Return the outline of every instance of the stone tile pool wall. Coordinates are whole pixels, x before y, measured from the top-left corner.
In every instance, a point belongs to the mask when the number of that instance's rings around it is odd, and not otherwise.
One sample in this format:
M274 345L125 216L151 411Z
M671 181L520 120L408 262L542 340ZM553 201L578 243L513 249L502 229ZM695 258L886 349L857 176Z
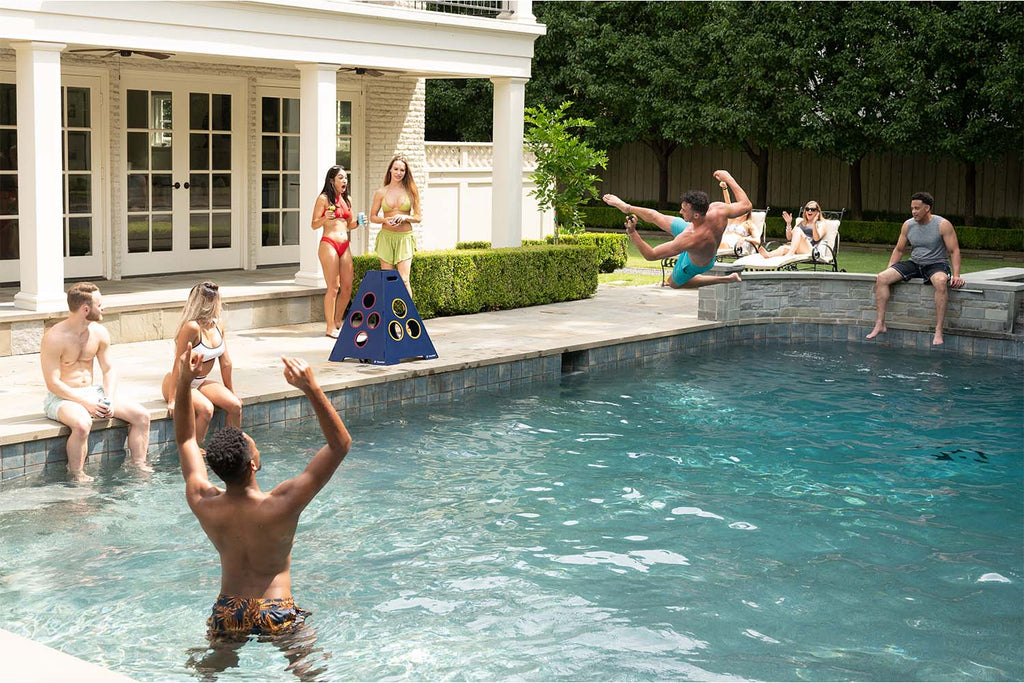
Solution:
M500 391L537 382L557 381L564 374L633 367L673 354L703 354L722 344L765 344L778 341L844 341L896 348L914 348L939 353L951 353L970 358L1002 359L1017 362L1024 361L1024 342L1014 339L947 334L945 348L932 349L930 331L891 329L881 340L864 341L868 326L779 320L759 323L714 323L677 334L509 360L502 359L457 370L418 374L414 365L410 365L410 375L399 379L325 390L336 410L345 418L365 418L403 406L429 404L448 406L477 392ZM0 450L0 479L7 481L38 475L48 468L63 470L66 460L64 436L2 446ZM289 422L314 415L305 397L298 396L260 402L248 401L243 412L243 428ZM89 444L89 463L116 466L123 461L126 426L93 431ZM151 449L158 449L173 444L173 423L165 419L151 422ZM219 410L214 420L214 428L223 423L223 413Z

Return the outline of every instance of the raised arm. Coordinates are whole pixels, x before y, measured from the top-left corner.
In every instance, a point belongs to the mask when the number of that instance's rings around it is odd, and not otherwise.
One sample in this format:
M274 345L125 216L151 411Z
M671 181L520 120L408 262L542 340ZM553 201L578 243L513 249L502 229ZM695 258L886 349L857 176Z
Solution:
M626 214L632 213L644 221L655 225L664 231L671 234L671 224L674 218L654 210L643 207L638 207L629 205L615 195L609 194L603 195L603 201Z
M962 287L965 283L964 279L960 276L961 264L961 255L957 236L951 222L947 220L943 220L940 224L940 233L950 257L952 274L949 283L951 287L957 288Z
M186 499L191 508L202 498L219 493L218 489L209 482L205 464L196 439L194 414L191 392L191 383L202 365L202 356L190 349L179 356L178 363L179 367L175 398L176 408L173 419L176 440L182 474L186 484Z
M714 177L721 182L725 182L736 201L725 203L727 218L735 218L744 215L752 210L752 204L744 191L738 184L728 171L723 170L719 170L714 173Z
M297 512L302 510L328 482L350 449L352 439L341 419L319 386L308 363L299 358L283 358L285 378L287 382L303 391L313 408L327 443L314 456L301 474L280 484L270 494L283 499L288 508Z
M638 233L635 227L635 220L627 218L627 235L644 258L649 261L654 261L669 257L676 256L687 250L696 243L694 234L686 229L672 240L654 247L649 246Z

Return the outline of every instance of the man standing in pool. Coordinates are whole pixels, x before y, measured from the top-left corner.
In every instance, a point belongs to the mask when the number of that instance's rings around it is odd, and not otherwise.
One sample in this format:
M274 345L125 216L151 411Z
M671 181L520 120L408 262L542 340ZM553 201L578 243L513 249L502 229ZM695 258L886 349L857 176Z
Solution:
M261 492L255 476L261 468L261 456L252 438L236 427L226 427L215 434L207 443L206 460L210 467L225 483L225 490L210 483L196 437L190 385L202 362L200 354L186 351L179 359L179 374L174 417L175 435L189 506L220 555L222 568L221 591L208 622L210 641L244 641L248 635L275 636L295 633L308 614L293 603L290 576L291 552L300 513L328 482L350 449L351 436L319 386L308 363L296 358L283 358L285 381L301 390L310 401L327 442L310 461L302 473L277 485L271 492Z
M736 200L730 203L718 202L711 203L704 191L689 191L681 197L680 217L672 217L644 207L632 207L616 196L610 194L604 195L603 201L628 215L626 222L627 235L646 260L652 261L674 256L679 257L668 283L672 288L695 288L709 285L742 281L737 272L726 276L709 276L701 274L714 267L716 253L729 219L743 216L752 209L749 198L728 171L720 170L714 173L714 177L728 186ZM652 248L636 232L637 217L655 225L674 236L673 240Z

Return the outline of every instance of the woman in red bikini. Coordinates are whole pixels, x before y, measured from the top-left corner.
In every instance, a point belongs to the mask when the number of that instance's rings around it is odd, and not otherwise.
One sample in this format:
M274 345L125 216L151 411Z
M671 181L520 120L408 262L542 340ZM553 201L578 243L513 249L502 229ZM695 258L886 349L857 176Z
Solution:
M353 276L352 254L349 248L349 232L358 225L351 207L347 174L341 166L331 166L327 173L323 189L316 201L311 226L314 230L324 228L318 249L318 254L327 286L324 303L325 317L327 328L326 335L337 339L342 323L345 310L351 299Z

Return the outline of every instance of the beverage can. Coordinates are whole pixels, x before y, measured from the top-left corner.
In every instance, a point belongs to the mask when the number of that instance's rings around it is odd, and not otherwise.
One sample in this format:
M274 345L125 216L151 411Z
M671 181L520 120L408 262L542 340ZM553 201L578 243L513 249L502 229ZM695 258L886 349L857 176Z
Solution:
M359 212L357 216L357 225L361 227L366 226L366 216L364 212Z

